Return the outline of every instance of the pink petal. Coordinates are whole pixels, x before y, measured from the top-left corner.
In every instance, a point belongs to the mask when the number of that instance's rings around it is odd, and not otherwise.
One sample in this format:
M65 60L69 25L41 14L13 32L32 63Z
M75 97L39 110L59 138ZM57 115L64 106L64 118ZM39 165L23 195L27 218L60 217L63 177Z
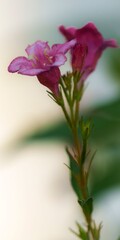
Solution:
M14 72L18 72L20 74L32 76L34 76L42 72L43 72L47 70L45 69L41 69L34 65L34 62L31 60L29 60L25 57L18 57L16 58L12 61L8 67L8 71L14 73ZM51 68L49 67L47 69L48 70Z
M53 62L52 66L59 66L63 65L66 61L67 59L65 55L63 54L59 54L55 55L54 60L54 64Z
M114 39L110 39L108 40L104 40L102 48L103 50L108 47L115 48L119 48L120 46L118 45L116 40Z
M97 29L93 23L88 23L88 24L81 28L76 31L76 35L77 41L78 42L81 44L86 45L88 47L88 51L93 52L94 52L101 46L103 42L103 38L101 34Z
M76 30L78 30L74 27L71 27L65 28L62 24L59 28L60 32L65 36L68 41L73 39L75 36Z
M81 28L76 31L77 44L78 43L82 45L82 46L86 45L88 48L88 53L86 56L84 63L83 69L82 69L84 72L84 76L86 76L87 77L95 68L99 59L101 56L104 49L108 47L118 47L118 46L115 40L104 40L103 36L102 35L98 30L94 24L92 23L88 23L88 24Z
M8 67L8 71L13 73L19 71L22 66L26 67L30 67L28 68L32 67L32 62L25 57L18 57L16 58L12 61Z
M55 44L52 46L51 55L54 55L58 53L63 53L63 54L67 53L67 51L71 49L71 48L75 46L76 42L75 38L74 40L69 41L63 44Z
M38 56L42 54L42 52L43 54L45 50L49 51L50 49L50 48L47 42L41 41L37 41L33 44L32 45L28 45L28 47L24 50L27 52L28 56L32 57L33 56Z
M28 68L28 70L25 66L25 68L21 68L18 72L19 74L31 76L35 76L45 71L47 71L42 69L37 68L39 69L35 68Z

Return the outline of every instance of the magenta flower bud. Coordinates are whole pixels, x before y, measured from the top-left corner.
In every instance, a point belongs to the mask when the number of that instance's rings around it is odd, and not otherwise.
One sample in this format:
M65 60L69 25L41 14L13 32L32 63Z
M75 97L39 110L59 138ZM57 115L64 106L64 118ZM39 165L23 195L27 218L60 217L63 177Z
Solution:
M38 79L40 83L44 85L48 88L55 94L57 95L59 91L58 88L59 80L61 76L60 72L59 67L65 63L67 59L65 55L69 49L70 49L76 44L76 40L72 40L63 44L55 44L50 48L47 42L39 41L38 41L33 44L28 46L25 50L28 56L28 58L22 56L20 57L15 58L10 64L8 68L8 71L14 73L14 72L18 72L20 74L32 76L37 76Z
M88 49L86 45L85 46L78 43L79 44L76 44L72 52L72 67L73 69L81 72L82 70L82 68L84 64L85 59L87 55Z
M78 70L81 72L82 76L81 80L85 80L90 73L94 71L98 61L103 51L104 50L108 47L115 48L119 47L116 41L117 40L112 39L108 40L105 40L101 34L93 23L89 23L83 27L79 29L78 29L74 27L65 28L64 26L60 26L59 28L60 32L64 35L67 40L69 41L73 39L76 39L76 43L71 52L72 56L72 66L73 70Z
M42 85L46 86L56 95L60 94L59 93L58 84L59 78L60 80L61 75L60 71L58 67L53 67L49 70L44 72L37 75L37 77L39 81Z

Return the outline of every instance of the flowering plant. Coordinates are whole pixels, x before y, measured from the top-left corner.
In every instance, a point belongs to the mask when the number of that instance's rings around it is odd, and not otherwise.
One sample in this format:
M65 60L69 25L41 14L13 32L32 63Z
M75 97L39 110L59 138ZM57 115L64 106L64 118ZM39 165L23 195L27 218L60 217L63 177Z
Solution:
M47 42L38 41L26 48L28 58L22 56L14 59L10 64L8 68L8 72L17 72L21 74L33 76L37 76L39 82L49 88L48 92L50 96L61 108L71 131L73 139L73 146L65 148L70 161L68 167L70 171L72 187L77 196L78 204L82 209L85 217L86 225L82 227L78 222L77 225L78 231L71 230L79 239L86 240L99 240L100 238L101 224L97 225L92 218L93 206L93 198L90 194L88 189L89 177L92 161L96 152L91 152L88 145L88 141L91 131L92 126L90 120L85 120L80 114L80 104L84 91L84 84L88 75L95 70L97 63L103 52L107 47L115 48L119 47L115 39L105 40L101 34L93 23L89 23L78 30L74 27L66 28L63 26L59 27L60 32L64 35L67 40L64 44L55 44L50 48ZM61 74L59 67L64 64L67 59L65 55L70 49L72 71L62 75Z

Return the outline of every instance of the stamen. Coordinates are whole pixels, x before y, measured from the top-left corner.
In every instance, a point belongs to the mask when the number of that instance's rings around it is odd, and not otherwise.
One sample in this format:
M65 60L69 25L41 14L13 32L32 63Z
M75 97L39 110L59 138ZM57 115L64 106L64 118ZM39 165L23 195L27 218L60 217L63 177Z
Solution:
M44 50L44 55L46 59L47 59L49 63L52 63L53 56L49 56L47 49L46 47Z

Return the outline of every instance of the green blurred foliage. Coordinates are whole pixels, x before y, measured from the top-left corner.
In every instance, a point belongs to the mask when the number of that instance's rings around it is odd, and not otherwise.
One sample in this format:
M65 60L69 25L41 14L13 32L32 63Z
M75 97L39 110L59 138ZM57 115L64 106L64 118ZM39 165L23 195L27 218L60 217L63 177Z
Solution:
M113 80L117 80L116 83L119 84L120 87L120 49L115 50L117 51L109 51L111 52L107 55L106 62L108 73L112 76Z

